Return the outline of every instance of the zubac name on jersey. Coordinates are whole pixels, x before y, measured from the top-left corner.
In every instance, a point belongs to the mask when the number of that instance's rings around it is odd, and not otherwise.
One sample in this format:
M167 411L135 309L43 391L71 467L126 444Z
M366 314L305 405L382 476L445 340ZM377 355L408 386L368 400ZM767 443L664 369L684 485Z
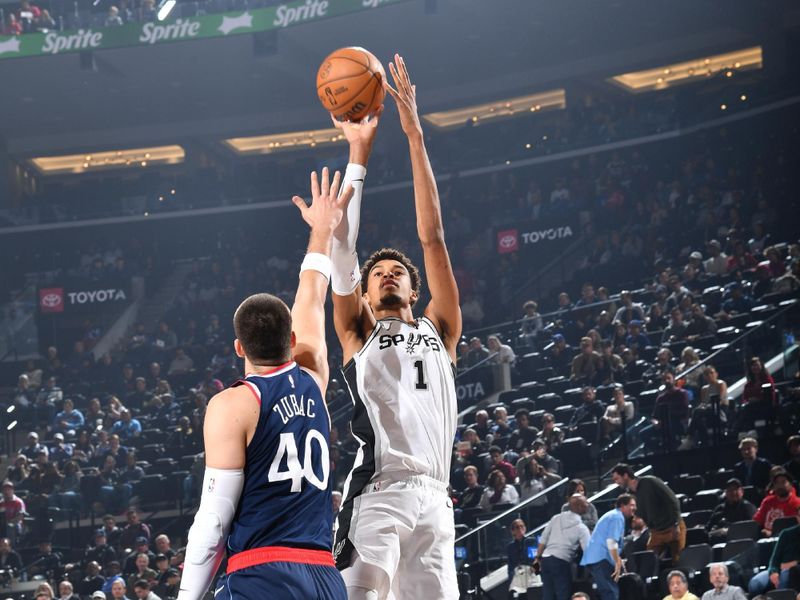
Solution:
M301 416L313 419L316 417L315 408L316 401L312 398L305 398L302 394L298 400L296 394L289 394L280 398L273 406L272 410L280 416L283 424L287 424L290 418Z

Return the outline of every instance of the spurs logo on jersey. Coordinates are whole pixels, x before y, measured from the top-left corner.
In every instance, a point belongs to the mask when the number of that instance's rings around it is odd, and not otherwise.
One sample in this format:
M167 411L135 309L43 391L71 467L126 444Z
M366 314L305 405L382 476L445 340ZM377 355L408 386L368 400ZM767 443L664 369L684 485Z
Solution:
M411 332L406 335L402 333L394 334L383 334L378 337L379 349L384 350L396 346L405 344L406 353L413 354L416 347L423 344L437 352L443 351L438 336L432 336L427 334Z

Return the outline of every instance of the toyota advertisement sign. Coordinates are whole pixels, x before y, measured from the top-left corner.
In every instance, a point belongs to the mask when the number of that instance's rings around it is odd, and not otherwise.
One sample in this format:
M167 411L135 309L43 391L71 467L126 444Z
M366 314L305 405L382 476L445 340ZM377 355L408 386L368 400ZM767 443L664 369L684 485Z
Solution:
M518 225L514 228L499 229L496 233L496 249L498 254L503 254L545 249L550 250L557 249L567 245L573 241L578 234L577 226L566 218L538 220L530 224Z
M128 304L131 294L129 285L123 285L119 280L112 283L77 281L73 284L60 287L39 288L39 311L43 314L63 313L67 315L83 312L100 312L118 306Z
M43 288L39 290L39 305L41 313L59 313L64 311L64 288Z

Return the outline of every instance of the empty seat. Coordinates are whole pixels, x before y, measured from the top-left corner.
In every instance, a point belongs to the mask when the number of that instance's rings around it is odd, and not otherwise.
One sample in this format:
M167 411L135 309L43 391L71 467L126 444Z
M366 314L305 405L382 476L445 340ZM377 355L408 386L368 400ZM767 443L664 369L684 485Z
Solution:
M728 528L727 537L729 540L748 539L758 540L761 534L761 530L760 526L757 522L750 520L733 522Z
M574 406L568 405L564 405L556 408L553 413L556 420L556 422L565 423L569 423L576 410Z
M713 511L709 509L691 511L684 520L687 528L690 528L700 526L705 526L708 522Z
M771 590L766 593L766 595L769 600L795 600L797 593L795 590L787 589L778 589L776 590Z
M544 410L548 412L553 412L557 406L562 405L562 399L558 394L552 393L546 393L538 396L536 400L536 408Z
M514 400L527 397L527 393L518 389L513 389L511 390L507 390L500 393L497 398L498 402L506 404L511 404Z
M676 493L683 493L692 496L704 488L705 484L703 477L699 475L690 475L682 474L673 480L670 485L671 489Z
M700 490L692 495L691 506L692 510L710 510L716 507L720 502L721 490L716 489Z
M686 569L692 572L699 571L703 569L705 565L712 561L713 554L712 549L708 544L699 544L685 547L679 557L678 566Z
M592 463L590 451L590 446L585 439L577 437L572 437L564 440L560 446L553 452L554 456L562 462L564 472L569 473L575 473L592 468Z
M707 544L709 540L707 531L704 526L699 526L688 528L686 534L686 545L690 545Z
M640 575L644 579L657 576L659 569L659 560L654 551L648 551L650 550L637 552L632 555L633 565L633 571Z
M723 548L721 558L723 561L728 560L734 560L745 569L753 569L758 561L756 542L752 539L739 539L727 542Z
M776 537L784 530L795 525L797 525L797 521L795 517L783 517L773 521L772 530L772 536Z

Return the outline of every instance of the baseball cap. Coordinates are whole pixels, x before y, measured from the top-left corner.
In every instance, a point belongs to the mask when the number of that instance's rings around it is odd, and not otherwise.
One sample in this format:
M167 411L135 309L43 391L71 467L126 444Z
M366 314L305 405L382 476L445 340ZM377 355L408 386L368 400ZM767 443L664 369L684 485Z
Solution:
M717 248L720 249L721 247L721 245L719 241L715 239L711 239L707 244L708 246L712 246Z
M730 478L726 483L726 488L734 487L738 488L742 488L743 486L741 482L738 478Z
M148 544L149 542L147 538L143 536L140 536L135 539L135 545Z
M554 334L552 337L552 341L555 342L557 342L564 341L565 337L561 334Z
M637 326L641 327L642 325L642 321L637 319L634 319L629 322L629 326Z
M59 433L54 434L53 439L55 440L62 441L63 443L64 439L65 439L63 434L59 432Z
M169 558L164 554L162 553L158 553L155 558L156 561Z
M97 590L92 594L91 599L93 600L98 599L102 600L106 600L106 595L103 591Z
M106 537L107 535L104 529L103 530L102 528L95 531L94 536L95 539L99 537Z
M703 258L701 253L697 251L693 251L689 256L690 259L702 260L702 258Z
M167 568L166 574L168 577L171 576L178 576L181 574L180 573L177 569L173 568L169 568L168 570Z

